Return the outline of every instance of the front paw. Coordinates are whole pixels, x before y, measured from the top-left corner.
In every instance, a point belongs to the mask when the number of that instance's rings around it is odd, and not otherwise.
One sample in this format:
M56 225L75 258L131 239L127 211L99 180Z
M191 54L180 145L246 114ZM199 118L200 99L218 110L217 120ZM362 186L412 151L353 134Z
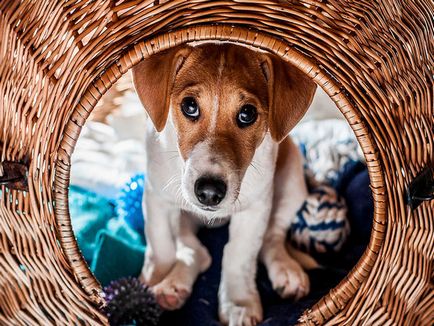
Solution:
M268 273L274 289L283 298L291 298L297 301L308 294L310 290L310 282L308 276L297 262L288 256L283 256L271 262L271 263L268 267Z
M181 308L190 295L191 293L191 287L188 285L181 282L170 277L166 277L163 281L156 285L152 288L152 292L153 292L157 302L163 309L168 310L175 310Z
M164 309L169 310L173 310L181 308L190 295L192 290L196 275L189 267L182 262L178 261L168 275L159 283L151 288L159 305Z
M260 301L259 295L255 294L250 298L242 301L236 302L230 300L224 299L220 299L219 314L220 320L224 325L233 326L254 326L261 322L263 318L263 314L262 307Z

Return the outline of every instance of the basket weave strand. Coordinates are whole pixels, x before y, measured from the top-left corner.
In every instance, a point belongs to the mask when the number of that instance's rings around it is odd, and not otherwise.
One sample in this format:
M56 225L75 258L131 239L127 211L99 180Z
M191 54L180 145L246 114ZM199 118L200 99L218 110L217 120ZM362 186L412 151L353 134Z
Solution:
M80 253L71 228L67 199L72 154L82 126L104 93L135 64L154 53L188 41L205 40L229 41L272 52L300 68L329 94L352 127L366 157L375 207L374 221L370 244L358 264L341 283L304 314L301 319L304 324L363 324L432 325L434 321L434 203L426 201L413 211L405 204L404 191L420 171L433 164L434 128L433 95L434 3L430 0L393 0L261 1L233 0L211 1L200 0L144 1L53 1L45 0L25 1L3 0L0 4L0 137L1 161L29 162L28 192L1 187L0 211L0 324L14 325L63 324L106 324L107 320L98 308L103 302L100 286L90 272Z

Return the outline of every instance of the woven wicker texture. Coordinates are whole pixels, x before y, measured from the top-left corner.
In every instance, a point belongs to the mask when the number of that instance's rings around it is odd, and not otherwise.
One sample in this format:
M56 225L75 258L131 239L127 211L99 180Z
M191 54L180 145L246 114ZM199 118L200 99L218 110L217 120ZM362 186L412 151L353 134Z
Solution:
M58 1L50 0L1 0L0 5L0 137L1 161L25 162L28 166L28 192L1 187L0 207L0 325L63 324L106 324L106 319L97 309L103 303L98 282L93 277L79 252L71 227L67 201L71 156L82 126L100 98L131 66L152 54L183 42L197 40L213 40L230 41L270 51L299 67L329 94L351 125L363 150L368 165L375 204L374 224L370 244L363 257L346 279L302 316L302 324L434 325L434 203L426 201L412 212L405 203L405 189L418 173L433 162L434 130L433 116L434 30L432 0L385 0L261 1L232 0L211 1L81 0Z

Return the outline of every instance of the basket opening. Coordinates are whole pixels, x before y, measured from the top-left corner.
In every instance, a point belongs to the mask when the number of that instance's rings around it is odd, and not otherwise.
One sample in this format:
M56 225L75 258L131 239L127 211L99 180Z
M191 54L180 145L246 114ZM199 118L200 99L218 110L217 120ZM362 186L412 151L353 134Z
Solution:
M82 253L94 275L104 287L114 280L127 276L139 277L142 268L146 242L143 233L142 196L147 174L145 140L147 116L133 87L130 73L126 73L111 87L98 103L83 127L72 158L71 176L69 192L69 206L72 225ZM301 312L341 281L359 260L369 241L373 212L373 205L368 172L362 151L353 132L344 117L327 94L319 87L312 104L301 122L292 130L291 135L305 159L305 174L310 193L303 207L297 210L297 216L291 228L295 231L289 233L289 241L300 249L309 251L325 269L310 271L312 294L295 308L287 301L276 301L294 310L293 322L297 320ZM258 277L261 281L263 295L270 300L278 300L264 268L260 266ZM211 288L216 288L216 266L197 281L201 292L207 293L207 279ZM202 241L209 244L214 237L227 237L227 230L223 227L218 230L202 231L200 235ZM339 240L347 236L347 223L353 231L341 249ZM180 316L167 314L168 324ZM222 248L209 248L215 251L211 256L218 256ZM172 153L169 159L176 159L177 153ZM199 300L195 293L192 300ZM215 300L200 298L208 302ZM191 309L191 303L184 309Z
M62 227L59 231L60 243L78 280L96 305L101 306L104 302L101 293L101 286L90 270L77 246L70 220L68 197L69 191L70 164L71 156L84 123L100 99L107 91L112 89L112 85L133 66L152 55L186 42L202 41L222 41L250 47L262 51L269 52L292 64L311 78L332 99L349 123L357 138L367 162L369 174L377 175L378 159L375 153L375 147L357 109L351 104L344 89L339 86L338 79L328 75L327 68L317 65L314 60L290 47L283 41L269 35L239 27L222 25L212 28L212 34L207 26L197 26L170 32L150 39L141 43L137 43L131 48L126 48L124 54L116 61L111 61L98 78L93 81L82 98L71 116L66 128L73 139L69 136L63 140L61 146L64 150L62 160L57 161L57 172L55 181L56 193L56 204L55 211L58 222ZM378 252L376 248L382 243L384 237L382 232L384 228L381 222L384 218L379 200L374 200L374 215L372 233L368 247L357 264L337 286L317 302L317 298L310 303L318 302L304 313L303 320L325 321L336 314L356 291L356 284L361 284L367 276ZM370 179L372 189L383 186L383 180L380 178ZM340 303L330 307L330 301Z

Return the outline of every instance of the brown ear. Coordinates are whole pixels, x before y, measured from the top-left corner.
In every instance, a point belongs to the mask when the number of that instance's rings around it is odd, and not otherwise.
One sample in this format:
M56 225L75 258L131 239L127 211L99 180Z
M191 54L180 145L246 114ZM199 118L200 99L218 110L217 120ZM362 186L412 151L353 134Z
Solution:
M176 74L181 68L186 58L191 53L191 47L179 47L157 54L153 55L136 65L132 68L133 82L137 93L143 106L144 106L157 131L163 130L169 113L170 100L171 92Z
M270 55L265 55L262 68L269 85L269 114L268 123L270 132L273 139L278 142L282 141L289 133L291 130L303 116L311 104L316 88L316 84L305 74L298 69L278 57Z

